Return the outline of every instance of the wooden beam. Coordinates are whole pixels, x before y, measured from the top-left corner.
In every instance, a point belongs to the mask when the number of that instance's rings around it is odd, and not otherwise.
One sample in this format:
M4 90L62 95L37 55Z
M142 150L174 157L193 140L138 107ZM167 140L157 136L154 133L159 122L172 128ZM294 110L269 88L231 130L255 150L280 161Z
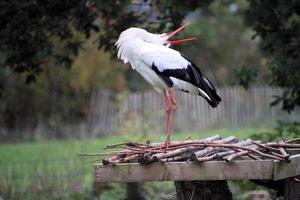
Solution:
M273 180L278 180L287 178L300 175L300 154L289 157L291 158L290 159L290 162L286 162L274 161Z
M157 162L146 165L141 165L137 163L124 163L112 166L97 164L94 169L95 177L97 182L133 182L156 181L181 181L204 180L232 180L255 179L272 179L273 173L273 160L263 160L257 161L251 160L240 160L229 163L222 161L212 161L201 163L197 163L173 162L163 163Z

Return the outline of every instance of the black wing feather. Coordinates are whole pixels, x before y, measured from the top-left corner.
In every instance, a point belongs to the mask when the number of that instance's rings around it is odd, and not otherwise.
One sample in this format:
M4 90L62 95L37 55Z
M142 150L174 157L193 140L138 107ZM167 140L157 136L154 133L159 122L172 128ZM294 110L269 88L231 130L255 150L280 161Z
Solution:
M209 104L213 107L217 106L221 100L220 96L217 93L215 88L211 82L204 76L202 74L199 68L186 58L191 64L186 67L187 68L177 69L165 69L164 71L160 72L153 62L152 67L152 68L161 79L165 82L168 87L172 87L173 83L170 77L174 77L181 80L188 82L197 87L207 94L210 97L208 98L200 93L199 91L199 95L206 99Z

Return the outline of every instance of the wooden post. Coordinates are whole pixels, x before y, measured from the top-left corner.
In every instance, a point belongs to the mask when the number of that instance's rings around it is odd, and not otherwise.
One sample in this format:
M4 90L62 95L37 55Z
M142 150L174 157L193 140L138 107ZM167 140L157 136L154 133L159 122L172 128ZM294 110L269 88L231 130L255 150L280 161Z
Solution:
M294 178L286 178L288 179L284 179L284 185L283 189L284 195L284 200L293 200L300 199L300 182L298 182L294 180L292 179Z
M232 199L232 195L230 191L228 186L227 181L176 181L175 184L176 188L177 200L230 200Z
M126 200L146 200L146 199L143 194L141 186L142 183L134 182L130 182L132 183L126 183L127 192L126 195Z

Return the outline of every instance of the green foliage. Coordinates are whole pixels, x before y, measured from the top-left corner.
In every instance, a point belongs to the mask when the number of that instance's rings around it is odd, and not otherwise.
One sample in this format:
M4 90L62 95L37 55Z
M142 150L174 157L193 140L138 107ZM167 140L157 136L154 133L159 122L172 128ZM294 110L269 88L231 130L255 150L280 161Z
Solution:
M295 138L300 137L300 122L280 122L279 120L277 127L273 130L271 131L254 134L251 136L253 139L257 139L261 140L265 142L274 141L278 141L284 139L291 139Z
M247 2L244 0L239 0L237 1L214 1L208 7L200 8L190 15L192 19L192 23L179 38L183 38L192 36L198 38L191 43L184 45L183 44L181 49L187 57L189 57L195 64L199 66L204 73L212 80L221 85L228 85L233 83L233 71L235 70L239 71L242 66L255 66L263 69L263 58L259 50L257 42L252 40L251 37L252 32L250 28L245 25L243 20L245 11L247 8ZM262 69L259 77L264 77L266 73ZM260 83L266 83L265 79L260 79Z
M44 65L44 70L37 78L35 84L28 85L24 84L25 74L17 75L10 78L6 84L5 96L0 99L0 134L3 139L10 140L32 140L42 138L57 138L80 137L82 120L88 111L89 102L92 89L107 89L113 91L119 91L123 89L124 85L124 80L122 74L122 69L115 61L110 60L110 56L97 49L96 45L92 45L92 39L86 42L83 46L85 50L80 51L71 69L62 68L53 63L48 63ZM33 130L37 131L34 135ZM0 75L6 71L0 72Z
M26 74L26 82L29 83L35 81L36 77L43 69L49 58L53 58L59 63L68 66L72 63L73 57L77 55L82 42L73 36L74 30L85 33L85 37L89 37L91 30L98 30L98 27L93 24L96 16L86 5L88 1L86 0L35 0L24 1L20 0L5 0L0 2L0 54L2 58L0 69L6 68L10 68L13 73L22 73ZM58 42L62 47L63 51L57 52L55 49ZM3 87L3 81L0 85Z
M239 69L234 69L233 73L234 79L233 84L237 84L242 86L247 89L248 89L251 82L255 81L255 80L257 77L257 70L255 68L245 67L247 66L243 66L238 70Z
M300 105L300 72L299 68L300 58L300 12L299 10L300 2L296 0L286 1L274 0L267 0L263 1L259 0L250 0L249 8L246 14L246 22L256 31L256 35L261 38L260 47L268 58L267 64L271 72L272 84L280 87L284 90L283 94L275 99L274 104L282 103L282 109L286 111L290 112Z
M169 1L165 0L155 1L128 1L130 0L123 1L113 0L108 3L104 0L97 0L93 6L97 9L103 23L102 24L104 31L100 31L99 36L99 47L110 52L114 55L116 54L116 49L114 45L120 33L129 27L136 26L142 28L146 28L148 31L155 32L167 31L171 28L177 28L182 22L188 13L198 8L207 6L213 0L207 0L201 1L195 0L185 1L177 0Z
M79 32L84 33L86 38L89 38L92 30L99 31L99 20L103 29L99 33L99 47L106 51L115 52L114 44L121 31L132 26L147 27L153 30L162 30L168 21L174 26L180 25L187 13L201 6L207 5L211 0L199 1L164 1L158 2L128 1L130 0L122 1L114 0L110 1L98 0L94 1L82 0L56 0L38 1L32 0L26 1L14 0L8 1L1 1L0 8L0 41L1 69L6 67L11 69L12 73L22 73L26 74L26 82L30 83L36 79L36 75L43 71L45 63L52 59L59 65L71 66L74 57L78 55L79 49L81 48L83 40L77 38L74 33ZM3 80L0 84L3 88ZM60 50L56 50L59 45Z

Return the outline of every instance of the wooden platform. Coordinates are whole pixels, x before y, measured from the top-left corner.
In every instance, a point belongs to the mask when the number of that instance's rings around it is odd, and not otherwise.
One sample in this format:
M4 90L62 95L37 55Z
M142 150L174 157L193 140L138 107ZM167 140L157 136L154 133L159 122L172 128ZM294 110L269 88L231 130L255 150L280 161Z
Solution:
M259 161L255 160L239 160L228 163L224 161L209 161L201 163L171 162L163 163L157 162L145 165L141 165L138 163L125 163L112 166L113 165L106 165L98 164L94 166L94 170L96 182L100 183L109 182L135 182L158 181L182 181L201 180L205 181L210 180L242 180L246 179L267 180L279 180L300 175L300 155L295 155L290 157L290 162L282 162L271 160L263 160Z

